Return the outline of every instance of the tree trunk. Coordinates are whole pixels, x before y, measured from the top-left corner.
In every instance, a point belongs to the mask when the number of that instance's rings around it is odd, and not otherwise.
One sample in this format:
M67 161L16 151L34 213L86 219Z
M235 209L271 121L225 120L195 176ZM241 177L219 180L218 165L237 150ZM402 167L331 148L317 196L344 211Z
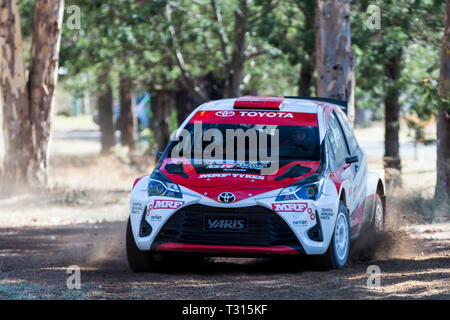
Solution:
M162 89L158 89L160 90L155 90L152 94L151 108L152 112L152 125L155 136L156 145L157 151L163 151L168 144L170 140L170 135L171 131L170 120L171 111L173 107L173 99L170 91Z
M0 50L1 54L0 77L2 94L1 94L3 113L3 131L5 151L4 166L4 180L7 184L22 181L29 181L28 177L29 173L28 168L33 151L32 130L30 118L30 111L28 93L26 82L19 10L18 1L14 0L0 0Z
M437 115L437 178L435 192L435 198L441 200L446 200L450 199L450 110L440 110ZM439 92L440 96L447 99L450 99L450 0L446 0L446 4L444 40L441 55L441 64L440 71Z
M351 46L350 25L350 2L345 0L316 0L316 52L317 82L317 96L336 99L349 102L348 115L350 120L353 121L354 115L354 52Z
M228 78L226 86L225 95L229 98L238 97L241 95L241 91L240 87L243 75L245 61L246 61L245 49L246 41L248 7L247 0L239 0L239 8L235 12L234 38L233 41L233 51L231 60L228 67Z
M132 91L132 79L126 76L122 75L120 77L119 89L120 91L120 112L119 127L121 134L121 142L123 146L128 146L131 151L135 148L137 139L137 124L136 105L136 101L134 93Z
M101 153L106 154L110 152L112 147L115 145L114 134L113 109L113 95L112 88L108 72L106 71L99 76L99 84L103 84L100 92L97 99L98 114L98 118L100 127L101 135Z
M57 80L58 71L59 53L62 29L62 25L64 9L64 0L36 0L33 24L33 34L30 58L29 77L29 84L28 82L32 126L33 128L34 147L33 158L31 163L33 175L40 185L47 185L47 173L49 153L48 144L49 144L51 124L51 110L54 92Z
M401 75L401 68L402 50L399 50L395 55L388 60L384 66L384 71L388 80L385 86L386 95L384 99L385 111L385 146L384 165L386 176L387 185L396 187L401 185L401 163L399 151L400 110L400 105L399 101L400 91L398 81Z
M48 144L50 136L50 119L53 95L57 79L59 52L64 4L64 0L37 0L35 5L32 43L30 56L29 79L26 83L18 2L11 0L1 0L0 5L0 48L2 52L1 61L1 79L2 101L4 117L5 161L5 178L11 183L29 184L34 187L47 186L48 150Z
M304 22L305 24L303 29L305 30L304 35L302 39L305 52L305 57L303 62L301 66L298 85L298 96L311 96L311 89L313 85L313 75L315 67L315 36L313 31L315 27L315 0L308 0L299 3L298 6L302 11L304 18Z
M182 123L194 109L195 108L197 104L193 103L193 99L190 99L189 92L189 91L184 88L181 88L175 92L174 103L175 101L175 106L177 113L177 120L179 127Z
M314 70L314 65L312 61L312 60L308 61L305 61L301 67L299 80L298 89L298 95L301 96L310 96L311 94L312 79Z

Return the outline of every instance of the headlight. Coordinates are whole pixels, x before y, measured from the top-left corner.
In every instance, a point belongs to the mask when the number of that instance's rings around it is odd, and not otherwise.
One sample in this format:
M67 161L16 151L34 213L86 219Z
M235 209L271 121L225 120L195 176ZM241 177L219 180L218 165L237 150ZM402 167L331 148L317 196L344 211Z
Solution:
M174 183L168 182L163 182L158 180L152 179L150 179L148 185L148 196L165 196L169 197L182 198L182 194L180 189L178 185Z
M318 198L319 192L319 182L318 182L311 184L303 186L304 187L299 188L296 194L300 199L310 199L315 200Z
M305 184L300 186L298 185L289 186L281 190L278 196L276 197L276 201L300 200L301 199L314 200L318 199L321 193L322 180L316 182Z

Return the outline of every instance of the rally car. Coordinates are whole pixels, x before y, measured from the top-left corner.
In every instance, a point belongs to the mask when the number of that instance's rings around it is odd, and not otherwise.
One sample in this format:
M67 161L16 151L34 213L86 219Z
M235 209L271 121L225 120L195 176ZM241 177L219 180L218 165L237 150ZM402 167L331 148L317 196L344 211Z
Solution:
M130 212L127 229L126 246L129 265L134 272L153 270L170 256L219 256L264 257L307 255L315 260L322 269L340 268L346 265L351 245L363 235L375 234L383 229L385 209L385 190L383 172L368 170L367 160L354 135L352 127L346 115L347 103L333 99L304 97L250 97L205 102L193 111L176 132L160 158L152 174L137 178L131 191Z

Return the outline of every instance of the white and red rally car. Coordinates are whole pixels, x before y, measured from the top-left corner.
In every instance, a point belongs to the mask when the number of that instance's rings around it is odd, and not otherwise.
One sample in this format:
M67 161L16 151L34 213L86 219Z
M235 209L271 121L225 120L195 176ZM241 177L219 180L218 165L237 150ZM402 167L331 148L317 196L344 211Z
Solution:
M126 241L128 261L133 271L150 271L168 256L176 254L210 256L226 256L267 257L287 255L312 255L322 268L341 268L347 263L351 243L363 234L380 231L383 227L385 207L385 190L382 172L368 170L366 155L358 144L346 115L346 103L332 99L301 97L243 97L236 99L226 99L205 103L193 111L178 130L165 150L152 174L136 179L131 193L130 210ZM271 139L277 143L268 146Z

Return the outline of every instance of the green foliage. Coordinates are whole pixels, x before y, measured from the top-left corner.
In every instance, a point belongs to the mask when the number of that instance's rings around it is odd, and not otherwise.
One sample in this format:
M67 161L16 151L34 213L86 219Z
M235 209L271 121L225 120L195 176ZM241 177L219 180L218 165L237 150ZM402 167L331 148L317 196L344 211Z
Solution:
M65 72L59 78L76 95L86 90L95 91L102 86L97 80L103 70L108 70L115 89L117 89L118 75L123 72L132 78L138 90L161 87L176 89L180 87L181 73L173 52L176 47L183 55L186 70L196 79L210 72L216 79L225 80L227 76L225 56L232 56L235 33L234 23L236 11L242 0L229 0L215 1L223 23L218 23L211 1L170 0L171 18L170 24L166 16L167 0L144 1L132 0L75 0L70 3L81 7L81 30L70 30L65 23L61 48L60 65ZM352 4L352 41L356 57L355 63L356 77L355 99L358 108L368 108L378 112L382 112L383 100L389 88L398 89L404 111L411 111L427 118L439 107L449 103L438 98L434 80L439 76L439 53L442 44L444 0L362 0ZM314 62L315 31L314 26L314 0L294 1L249 0L248 29L245 54L249 57L245 64L242 84L244 93L267 95L296 95L300 68L307 62ZM400 78L396 81L391 80L384 67L389 59L402 52L402 69ZM33 0L23 0L21 5L24 34L30 35L32 27ZM381 10L381 29L372 31L366 23L369 16L367 5L378 5ZM221 47L221 34L225 41L225 48ZM431 79L425 84L423 78ZM170 31L172 26L176 37Z
M358 107L380 110L389 87L395 86L400 92L400 99L404 111L416 113L421 116L426 117L434 113L439 102L436 95L426 94L422 79L437 77L439 66L439 53L442 43L444 6L446 0L363 0L352 7L352 41L355 47L356 59L356 85L355 100ZM394 83L383 66L398 53L402 52L402 68L400 78ZM366 23L369 16L367 10L368 5L377 5L381 10L381 29L370 30Z

